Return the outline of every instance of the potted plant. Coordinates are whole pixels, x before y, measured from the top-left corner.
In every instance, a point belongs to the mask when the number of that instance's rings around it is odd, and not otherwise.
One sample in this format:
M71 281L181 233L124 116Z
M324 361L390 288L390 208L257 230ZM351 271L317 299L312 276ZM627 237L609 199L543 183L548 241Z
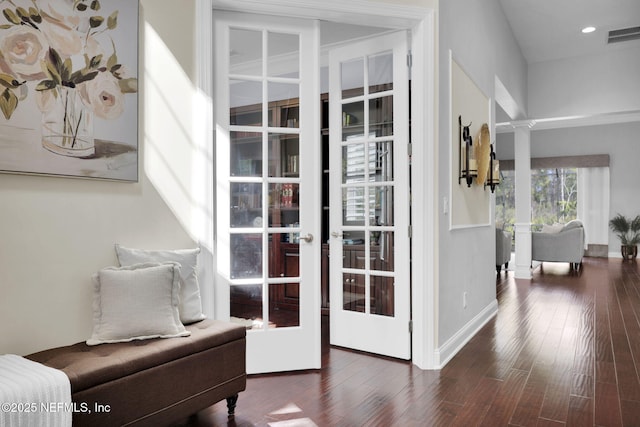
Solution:
M628 260L632 260L636 258L637 254L637 246L640 242L640 214L631 220L620 214L618 214L609 221L609 225L611 229L621 241L621 251L623 259Z

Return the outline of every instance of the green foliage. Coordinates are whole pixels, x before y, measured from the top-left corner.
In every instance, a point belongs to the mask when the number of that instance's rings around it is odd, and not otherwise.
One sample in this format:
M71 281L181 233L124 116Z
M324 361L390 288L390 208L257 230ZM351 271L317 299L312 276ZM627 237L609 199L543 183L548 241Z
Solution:
M7 87L0 96L0 109L7 120L10 119L11 115L15 110L18 104L18 99L14 92Z
M15 25L19 25L21 24L21 20L16 13L11 10L7 8L3 10L3 14L6 19L10 22Z
M4 116L8 121L18 106L19 100L15 92L23 83L18 82L17 80L8 74L0 73L0 85L4 87L4 90L0 96L0 109Z
M532 171L532 223L542 225L542 224L565 223L577 217L577 174L575 169L544 169Z
M41 81L36 85L36 90L39 91L54 89L58 86L64 86L74 88L79 84L93 79L97 76L102 56L101 54L92 58L85 57L85 68L73 72L73 63L69 57L63 61L57 51L50 47L45 60L46 71L49 78Z
M21 7L16 7L16 9L12 10L8 8L3 9L2 13L5 18L9 22L14 25L27 25L32 27L38 30L38 26L42 21L42 17L37 9L31 6L28 10ZM11 27L7 27L3 26L4 29Z
M640 214L631 220L619 213L609 221L609 227L616 235L620 239L622 246L634 246L640 243Z
M100 16L91 16L89 20L90 27L94 29L99 27L104 22L104 18Z
M137 78L126 78L121 65L118 61L115 44L111 39L113 53L107 58L106 65L103 61L103 55L97 55L93 57L84 54L85 63L83 68L74 67L70 56L62 59L60 53L50 46L42 62L44 76L42 80L42 74L37 74L39 80L35 85L35 91L45 91L55 89L60 86L73 88L82 83L93 79L101 72L110 72L118 81L122 93L132 93L137 92ZM88 27L79 25L74 31L83 31L85 40L117 28L118 20L118 11L114 11L108 17L100 16L101 5L100 0L73 0L73 6L79 17L83 17L88 20ZM38 31L45 31L46 27L41 25L44 19L50 22L57 22L58 19L40 10L36 1L32 0L33 6L27 8L16 5L9 0L10 7L3 8L2 12L5 22L0 23L0 30L6 30L16 26L28 26ZM0 108L5 118L9 120L21 101L26 97L27 90L26 81L19 82L16 78L17 74L9 70L2 69L9 74L0 73ZM0 63L6 62L0 50ZM4 5L6 0L0 0Z
M118 11L115 11L108 17L107 22L107 26L109 30L112 30L116 28L117 27L117 23Z

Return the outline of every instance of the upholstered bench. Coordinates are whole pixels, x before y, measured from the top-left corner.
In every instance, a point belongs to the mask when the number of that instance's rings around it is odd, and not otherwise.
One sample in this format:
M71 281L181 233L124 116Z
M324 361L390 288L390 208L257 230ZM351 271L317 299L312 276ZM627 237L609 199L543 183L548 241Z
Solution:
M74 405L73 426L96 426L147 425L154 426L169 425L185 418L223 399L227 399L228 413L233 414L239 391L244 391L246 384L245 353L246 349L246 331L244 327L228 322L206 319L185 327L192 334L187 337L145 340L89 346L84 342L31 354L26 358L63 371L69 377Z

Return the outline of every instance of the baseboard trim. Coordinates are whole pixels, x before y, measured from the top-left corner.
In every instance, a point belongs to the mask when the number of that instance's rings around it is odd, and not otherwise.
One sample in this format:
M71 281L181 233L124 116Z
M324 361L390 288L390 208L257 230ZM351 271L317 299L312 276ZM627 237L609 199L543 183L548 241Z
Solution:
M435 350L434 355L435 369L442 369L461 349L481 328L497 314L498 310L498 303L495 298L491 303L441 346Z

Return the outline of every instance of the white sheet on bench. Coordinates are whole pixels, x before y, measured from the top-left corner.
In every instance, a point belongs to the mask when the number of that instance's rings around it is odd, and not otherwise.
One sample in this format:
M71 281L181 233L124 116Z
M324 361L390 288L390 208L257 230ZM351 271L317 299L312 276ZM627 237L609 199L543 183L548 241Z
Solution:
M74 407L71 402L71 387L68 377L63 372L16 355L0 355L0 427L70 427L72 423L72 414Z

